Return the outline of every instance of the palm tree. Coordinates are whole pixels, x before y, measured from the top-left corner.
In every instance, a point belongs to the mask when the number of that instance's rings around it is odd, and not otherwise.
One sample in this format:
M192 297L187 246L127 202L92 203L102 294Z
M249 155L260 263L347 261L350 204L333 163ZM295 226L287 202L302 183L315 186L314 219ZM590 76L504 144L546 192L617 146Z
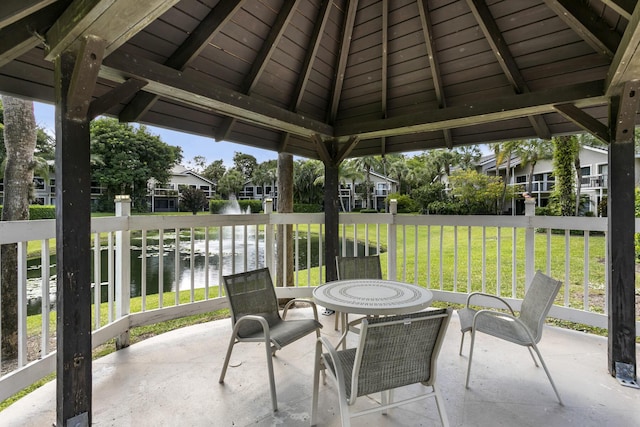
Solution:
M319 177L324 176L324 167L323 163L317 160L299 160L294 163L294 199L302 203L307 203L311 204L315 203L320 204L322 201L322 187L317 180Z
M375 156L367 156L365 157L356 158L354 162L357 167L364 171L365 175L365 184L366 204L366 208L371 208L371 192L372 188L371 179L371 173L380 168L380 159Z
M277 179L277 160L267 160L257 165L255 169L253 170L251 179L254 184L262 187L262 194L265 195L265 186L269 185L274 186Z
M496 157L496 175L499 175L499 167L506 161L505 172L505 178L503 183L502 202L501 207L506 203L507 186L510 180L511 164L511 160L514 152L518 146L519 141L507 141L502 143L497 143L493 145L494 153ZM500 208L499 212L503 211Z
M524 167L529 166L529 172L527 175L527 190L529 193L533 193L533 179L535 167L538 160L549 159L553 158L553 151L551 142L549 140L533 139L520 141L515 149L516 154L520 157L521 163Z

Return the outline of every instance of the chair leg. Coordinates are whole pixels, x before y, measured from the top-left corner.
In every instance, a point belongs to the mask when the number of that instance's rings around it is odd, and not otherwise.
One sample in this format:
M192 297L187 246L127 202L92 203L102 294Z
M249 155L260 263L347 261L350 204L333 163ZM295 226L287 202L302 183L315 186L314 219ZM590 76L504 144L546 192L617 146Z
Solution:
M540 367L539 366L533 353L530 346L527 346L529 352L533 360L536 367Z
M475 334L476 332L474 327L471 332L471 338L470 349L468 365L465 386L468 390L469 386L469 383L470 373L472 361L473 352L475 340Z
M223 366L219 379L219 383L223 384L226 373L230 359L233 348L236 340L235 335L232 334L228 347Z
M276 388L275 387L274 372L272 358L273 352L269 341L266 341L265 344L267 363L268 372L270 385L270 391L272 402L273 410L275 413L278 409L277 404Z
M339 329L339 320L341 317L342 313L336 311L335 313L334 330L338 331Z
M432 386L434 393L437 407L442 424L444 427L448 427L449 423L444 406L443 400L439 388L434 384Z
M558 399L560 405L564 407L564 405L557 389L549 371L536 344L535 343L532 345L543 367L552 387Z
M465 332L462 332L461 334L461 338L459 351L459 355L462 356L463 344L464 342Z
M314 427L317 423L318 395L319 393L319 377L321 353L322 347L320 342L316 342L316 348L314 362L313 391L312 389L312 404L310 418L310 425ZM323 378L326 383L326 378L324 373Z

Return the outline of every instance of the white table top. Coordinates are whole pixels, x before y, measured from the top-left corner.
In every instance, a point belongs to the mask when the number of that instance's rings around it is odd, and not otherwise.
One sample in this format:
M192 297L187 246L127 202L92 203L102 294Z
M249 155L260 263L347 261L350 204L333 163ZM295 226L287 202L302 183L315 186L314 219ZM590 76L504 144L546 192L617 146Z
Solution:
M375 279L358 279L356 280L342 280L329 282L314 289L313 296L316 303L324 307L340 312L369 315L384 315L403 314L416 312L429 307L433 296L432 292L424 288L411 284L387 280Z

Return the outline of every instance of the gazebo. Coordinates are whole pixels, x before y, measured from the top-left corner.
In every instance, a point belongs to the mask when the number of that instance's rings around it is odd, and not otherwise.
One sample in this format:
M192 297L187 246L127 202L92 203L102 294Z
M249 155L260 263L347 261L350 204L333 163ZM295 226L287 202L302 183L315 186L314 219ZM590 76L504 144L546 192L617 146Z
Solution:
M90 256L89 251L90 212L89 121L99 115L117 116L121 121L143 123L277 151L284 166L296 155L321 160L325 166L326 260L337 254L338 216L338 165L346 158L530 138L544 138L586 131L609 144L609 284L609 373L616 375L621 366L635 375L634 248L634 133L640 85L640 8L634 0L393 0L4 0L0 9L0 92L56 104L56 155L58 294L58 425L82 414L91 418ZM327 265L327 279L335 278L335 267Z

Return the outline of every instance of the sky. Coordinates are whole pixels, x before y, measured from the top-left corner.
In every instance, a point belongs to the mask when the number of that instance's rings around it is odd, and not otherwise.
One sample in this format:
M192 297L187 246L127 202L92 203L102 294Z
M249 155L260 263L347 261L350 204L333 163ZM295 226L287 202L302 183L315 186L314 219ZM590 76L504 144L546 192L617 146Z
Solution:
M188 167L188 164L194 157L199 155L205 157L207 165L216 160L222 159L226 167L233 167L233 159L235 152L249 154L255 157L258 163L273 159L277 159L277 153L234 143L224 141L220 142L216 142L213 138L207 138L160 128L152 126L146 126L151 134L160 136L163 142L173 146L178 146L182 148L183 156L182 164ZM51 134L55 134L55 107L49 104L34 102L34 106L36 121L38 125L48 130Z

